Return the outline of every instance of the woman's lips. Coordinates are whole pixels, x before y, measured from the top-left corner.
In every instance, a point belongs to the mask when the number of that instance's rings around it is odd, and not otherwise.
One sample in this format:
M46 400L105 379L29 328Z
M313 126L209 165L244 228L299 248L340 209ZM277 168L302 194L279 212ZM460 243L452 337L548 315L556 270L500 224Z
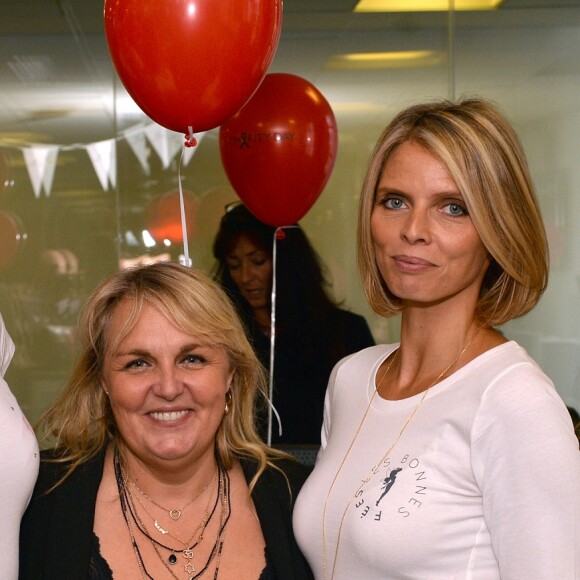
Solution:
M153 418L158 421L176 421L180 419L186 415L190 411L186 410L182 410L178 411L155 411L148 414Z
M412 272L417 272L436 267L433 263L427 260L417 257L413 256L401 255L395 255L392 259L401 270Z

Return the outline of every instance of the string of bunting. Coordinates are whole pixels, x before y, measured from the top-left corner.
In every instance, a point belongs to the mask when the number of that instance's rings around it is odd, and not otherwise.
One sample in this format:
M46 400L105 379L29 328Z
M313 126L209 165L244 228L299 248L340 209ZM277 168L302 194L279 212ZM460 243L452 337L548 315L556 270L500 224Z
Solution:
M183 134L171 131L155 123L137 125L123 131L117 137L87 144L60 145L56 144L32 144L20 146L0 142L0 148L21 150L36 199L40 198L42 191L46 197L50 197L59 153L65 151L86 150L104 192L116 188L117 164L117 143L122 140L126 141L146 175L150 174L148 142L157 155L164 169L168 168L175 157L183 149L181 163L187 166L204 136L206 132L193 134L190 138L191 145L183 146Z

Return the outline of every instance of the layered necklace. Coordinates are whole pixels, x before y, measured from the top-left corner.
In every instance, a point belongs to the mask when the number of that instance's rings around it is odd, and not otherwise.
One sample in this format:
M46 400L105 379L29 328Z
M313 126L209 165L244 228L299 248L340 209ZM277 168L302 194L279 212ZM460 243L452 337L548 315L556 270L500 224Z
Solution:
M366 485L379 470L379 466L387 459L415 417L430 390L455 366L471 344L480 329L478 326L459 354L437 377L427 388L420 399L411 412L408 418L394 440L384 453L380 460L370 471L349 499L340 519L335 549L330 570L330 580L334 579L339 552L343 525L348 511L352 503ZM338 478L361 431L381 383L385 380L399 352L397 348L378 386L376 386L361 420L352 440L333 479L325 500L322 519L322 547L323 569L323 580L329 579L328 572L327 536L326 523L326 512L333 489Z
M201 497L211 484L203 518L195 528L190 538L185 541L162 527L140 499L140 495L154 505L167 512L172 519L171 511L182 511L195 500L189 502L180 510L168 510L161 506L140 490L136 484L129 478L122 466L119 451L115 450L113 461L120 503L138 565L144 579L154 580L147 570L135 533L137 529L150 542L158 558L174 579L180 580L173 568L182 556L182 566L188 580L194 580L201 577L215 560L214 580L217 578L225 535L226 527L231 514L230 485L229 474L216 454L216 474L195 499ZM197 570L194 563L194 549L202 542L206 528L216 513L219 512L219 520L216 538L205 563ZM135 500L151 520L156 531L164 537L167 536L180 544L180 548L167 545L151 532L137 511ZM140 494L135 497L130 488L131 484ZM162 550L169 552L169 556L163 555Z

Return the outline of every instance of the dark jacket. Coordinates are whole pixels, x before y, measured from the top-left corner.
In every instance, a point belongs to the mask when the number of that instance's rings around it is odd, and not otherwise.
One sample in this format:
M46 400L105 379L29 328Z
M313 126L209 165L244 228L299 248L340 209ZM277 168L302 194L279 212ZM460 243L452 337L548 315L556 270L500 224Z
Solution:
M364 317L345 310L333 309L332 324L318 329L318 335L308 336L301 325L277 332L275 339L274 388L273 403L281 417L283 430L280 437L276 418L273 422L272 444L320 445L320 436L323 419L324 400L328 381L334 365L344 357L375 344L372 334ZM266 369L270 369L270 339L254 326L250 330L250 339L259 358ZM267 440L266 420L262 419L259 429L263 439Z
M83 580L87 579L91 552L96 498L103 472L104 452L77 468L69 478L48 495L43 493L62 477L64 467L59 464L41 461L39 477L29 506L22 520L20 535L20 580ZM308 580L313 578L308 566L297 545L293 535L291 518L293 503L309 472L309 468L298 463L285 461L278 463L287 475L292 489L292 502L290 500L286 481L280 473L270 468L263 473L252 492L252 497L256 508L267 547L270 560L275 570L277 580ZM250 481L256 470L255 462L243 459L241 463L246 480ZM50 457L50 452L42 452L43 459Z

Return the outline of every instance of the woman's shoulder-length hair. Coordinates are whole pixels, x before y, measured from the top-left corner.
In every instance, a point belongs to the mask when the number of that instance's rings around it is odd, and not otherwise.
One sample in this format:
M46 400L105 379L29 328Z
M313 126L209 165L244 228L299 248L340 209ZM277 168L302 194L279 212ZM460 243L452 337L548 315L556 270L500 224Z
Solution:
M440 100L411 106L400 113L386 127L375 146L362 188L359 206L358 239L358 263L366 296L373 310L382 316L391 316L401 311L401 301L389 291L378 270L370 228L370 220L374 205L377 187L388 159L401 144L411 141L423 147L442 163L459 189L475 227L491 258L491 262L483 282L475 314L480 323L497 326L523 315L534 307L547 286L549 265L547 239L538 203L521 143L512 126L492 102L479 98L465 98L455 102Z
M254 422L254 411L257 404L265 403L267 390L265 372L247 338L241 322L227 295L217 284L200 271L173 262L166 262L131 269L115 274L100 285L89 297L82 308L78 326L79 355L71 376L62 393L39 421L40 432L47 442L55 447L59 461L70 464L65 478L78 466L97 454L109 441L118 444L119 435L109 401L102 385L103 366L107 355L134 327L145 305L152 305L179 329L201 340L205 344L223 349L234 372L231 401L216 434L216 450L225 467L229 469L237 456L255 459L259 467L256 479L269 462L270 457L284 456L268 449L258 436ZM112 337L108 332L116 305L129 299L133 308L118 336Z

